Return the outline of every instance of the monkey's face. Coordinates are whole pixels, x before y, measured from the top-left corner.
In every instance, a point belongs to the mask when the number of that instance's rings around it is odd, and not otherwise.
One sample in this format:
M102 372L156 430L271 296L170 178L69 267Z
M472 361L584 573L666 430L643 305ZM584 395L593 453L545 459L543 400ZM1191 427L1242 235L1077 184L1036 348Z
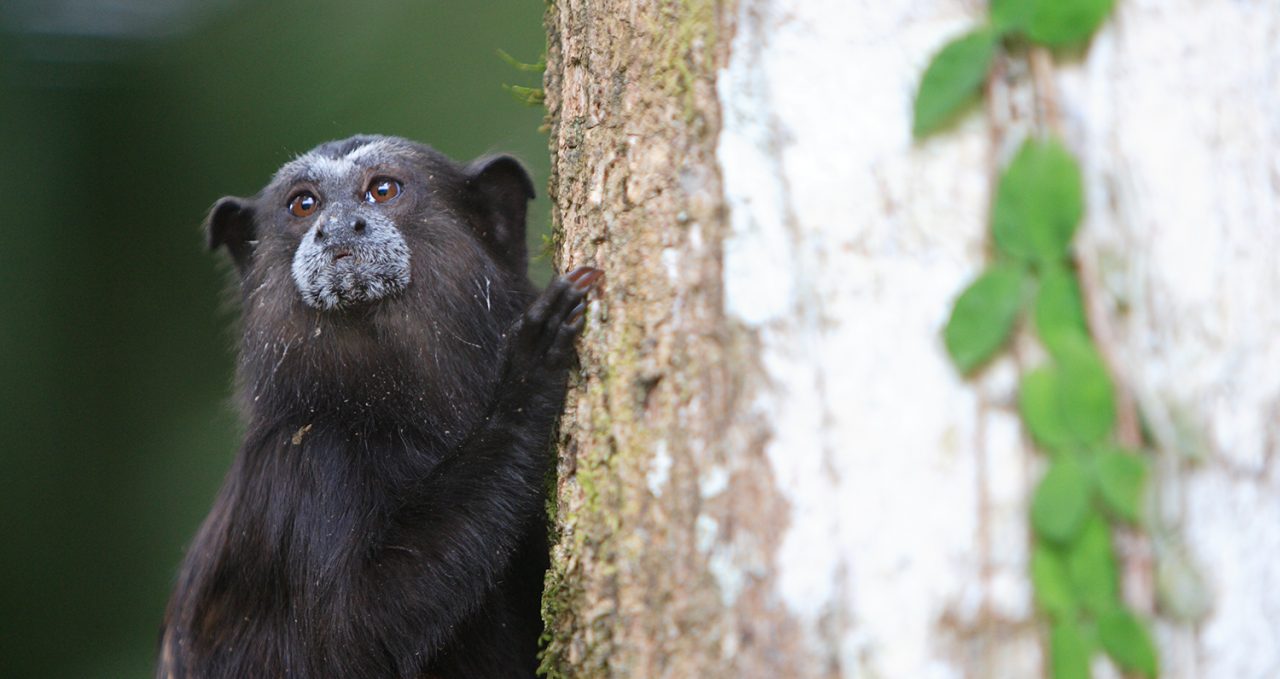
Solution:
M322 145L284 165L269 185L254 199L224 198L215 205L208 222L211 247L226 245L248 286L266 287L279 294L280 276L287 271L298 298L306 306L322 312L348 309L399 296L421 277L436 278L435 272L462 266L467 263L443 260L472 259L469 268L477 268L476 254L488 250L487 257L523 276L525 265L524 216L533 189L525 171L510 157L483 159L463 168L427 147L403 139L384 137L358 137ZM415 252L432 261L415 262Z
M303 303L317 310L328 311L371 303L401 292L411 283L411 250L402 232L415 208L414 194L429 190L417 173L415 148L398 140L380 139L333 149L321 147L283 166L264 195L264 200L276 204L276 209L267 208L274 227L268 230L292 248L290 267L292 280Z
M365 179L371 170L362 171L352 163L339 161L321 166L327 176L319 181L309 179L296 187L288 200L288 213L299 222L289 230L305 229L294 253L291 266L292 278L304 303L319 310L330 310L375 301L404 290L411 280L410 250L394 219L394 204L405 190L402 181L394 176L378 175Z

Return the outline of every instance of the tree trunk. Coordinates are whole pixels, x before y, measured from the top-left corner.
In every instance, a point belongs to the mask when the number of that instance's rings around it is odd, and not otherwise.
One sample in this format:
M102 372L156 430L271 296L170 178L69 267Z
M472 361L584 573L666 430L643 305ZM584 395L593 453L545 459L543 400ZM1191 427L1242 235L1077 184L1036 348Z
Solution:
M1120 536L1125 598L1154 620L1164 677L1280 677L1280 341L1280 163L1280 6L1272 0L1123 0L1085 53L1031 68L1021 56L998 62L983 109L923 144L911 141L911 97L928 57L947 39L981 20L986 3L939 0L908 2L562 0L550 5L546 98L550 113L557 256L562 267L593 263L609 276L581 344L582 370L562 424L553 566L544 602L549 640L543 665L553 677L1046 677L1043 627L1028 585L1028 497L1044 465L1016 416L1017 377L1040 359L1029 336L970 381L956 375L939 338L952 300L987 260L987 215L994 175L1025 135L1050 81L1065 140L1083 161L1089 208L1077 251L1096 336L1143 423L1157 469L1147 530ZM1099 655L1094 676L1117 676Z

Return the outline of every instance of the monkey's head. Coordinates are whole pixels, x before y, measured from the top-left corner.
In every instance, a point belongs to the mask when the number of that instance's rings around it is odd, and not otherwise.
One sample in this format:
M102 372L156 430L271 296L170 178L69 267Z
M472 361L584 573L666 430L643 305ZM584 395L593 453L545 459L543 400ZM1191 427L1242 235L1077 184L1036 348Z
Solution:
M296 300L317 311L339 313L405 294L413 285L440 283L442 270L482 266L489 260L522 278L526 270L525 213L533 192L532 180L518 162L509 156L486 157L462 167L425 145L393 137L359 136L323 144L283 166L265 189L251 199L227 197L216 202L206 222L210 249L226 246L245 284L273 286L287 272L296 290ZM479 248L465 247L468 238ZM475 261L445 261L451 257Z
M284 407L302 402L317 408L362 403L376 410L390 398L420 404L422 397L439 399L432 409L442 430L456 431L466 409L459 405L481 397L485 384L495 377L504 334L537 292L526 276L525 215L534 188L526 171L510 156L485 157L463 166L424 145L393 137L359 136L323 144L284 165L262 191L252 198L227 197L215 202L206 224L210 249L226 248L238 269L243 317L239 370L243 405L254 408Z

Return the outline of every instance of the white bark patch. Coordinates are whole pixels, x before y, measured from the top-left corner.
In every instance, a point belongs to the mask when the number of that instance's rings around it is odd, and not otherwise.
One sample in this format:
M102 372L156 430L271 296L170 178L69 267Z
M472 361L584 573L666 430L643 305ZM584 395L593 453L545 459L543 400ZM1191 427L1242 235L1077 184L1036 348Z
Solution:
M979 392L958 379L941 349L940 334L952 299L982 265L986 143L977 119L935 142L916 147L910 139L910 105L913 86L931 50L972 22L957 3L742 2L729 68L718 79L724 120L718 151L732 223L723 266L727 311L758 331L770 385L754 406L773 426L768 452L778 483L791 505L790 526L776 559L778 594L805 628L815 657L836 657L846 676L960 677L966 670L942 642L944 619L966 628L991 606L1002 615L1025 619L1031 609L1024 577L1026 546L1024 457L1014 414L979 406ZM981 454L1000 467L983 518L977 493ZM1033 652L1011 654L1004 676L1024 676L1037 660ZM1026 634L1008 633L1008 644L1026 648ZM988 523L987 554L979 542L981 521ZM1011 379L997 385L1007 403Z
M649 490L656 497L660 497L670 477L670 472L673 462L666 441L660 440L655 443L654 453L646 479Z

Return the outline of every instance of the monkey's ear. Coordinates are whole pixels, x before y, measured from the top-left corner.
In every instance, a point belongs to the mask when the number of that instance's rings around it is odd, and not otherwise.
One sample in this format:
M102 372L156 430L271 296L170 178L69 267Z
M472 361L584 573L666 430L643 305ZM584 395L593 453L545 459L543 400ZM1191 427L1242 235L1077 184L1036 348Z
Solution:
M243 273L248 264L252 249L252 243L256 238L254 226L254 204L245 199L230 196L219 199L210 210L204 224L210 251L216 250L220 246L225 246L229 252L239 271Z
M466 169L468 197L476 216L475 227L479 235L510 268L523 275L527 268L526 221L528 202L535 197L533 181L520 162L508 154L481 158L472 162Z

